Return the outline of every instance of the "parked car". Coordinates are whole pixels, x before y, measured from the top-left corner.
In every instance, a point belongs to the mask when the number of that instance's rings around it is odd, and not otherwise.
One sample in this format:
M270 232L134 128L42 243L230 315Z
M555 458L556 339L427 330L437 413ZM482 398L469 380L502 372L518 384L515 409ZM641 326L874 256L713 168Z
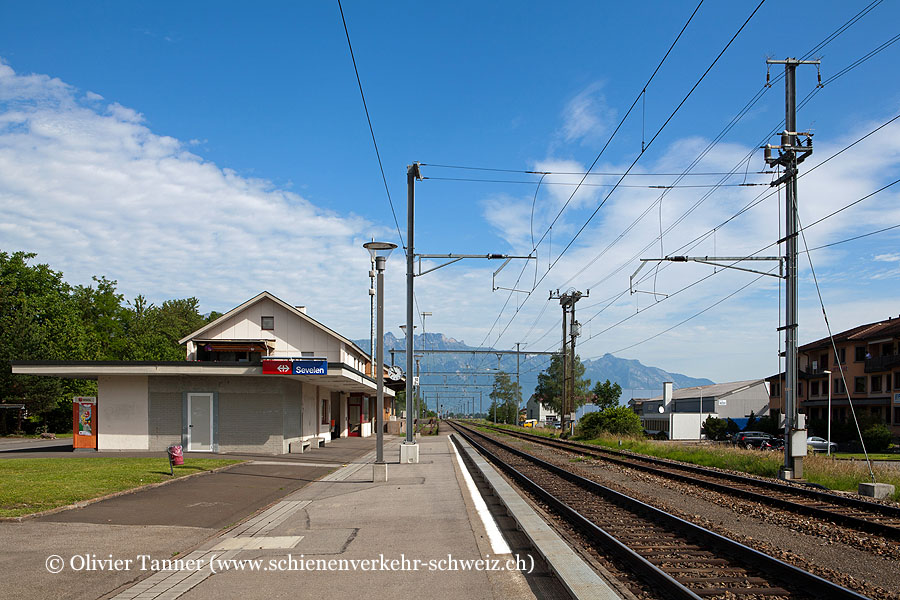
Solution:
M829 448L829 443L826 439L816 436L811 436L807 438L807 446L811 448L815 452L827 452ZM837 451L838 445L832 441L830 444L830 451L833 453Z
M773 435L759 431L745 431L737 433L733 440L733 444L749 449L756 448L777 449L783 447L783 441Z

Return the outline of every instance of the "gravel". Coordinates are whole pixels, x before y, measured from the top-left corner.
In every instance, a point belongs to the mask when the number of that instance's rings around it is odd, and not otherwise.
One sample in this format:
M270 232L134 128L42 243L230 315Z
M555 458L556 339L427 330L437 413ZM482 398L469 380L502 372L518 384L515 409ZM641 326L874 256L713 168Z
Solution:
M870 534L859 532L811 517L789 513L779 509L631 469L611 465L602 461L575 459L576 455L503 435L502 440L539 457L688 520L870 597L900 600L900 543Z

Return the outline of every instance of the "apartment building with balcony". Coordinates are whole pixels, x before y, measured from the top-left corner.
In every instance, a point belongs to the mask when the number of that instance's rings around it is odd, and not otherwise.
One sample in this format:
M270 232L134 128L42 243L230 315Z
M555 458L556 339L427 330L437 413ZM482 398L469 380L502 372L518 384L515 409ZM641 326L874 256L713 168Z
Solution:
M798 352L799 377L797 394L800 412L805 413L810 420L827 420L829 381L832 387L831 417L833 421L845 421L851 418L849 397L858 415L870 415L880 419L891 427L895 435L900 435L900 334L900 317L883 320L858 326L834 335L834 346L828 337L800 346ZM783 413L783 373L767 378L770 389L770 412L777 414Z

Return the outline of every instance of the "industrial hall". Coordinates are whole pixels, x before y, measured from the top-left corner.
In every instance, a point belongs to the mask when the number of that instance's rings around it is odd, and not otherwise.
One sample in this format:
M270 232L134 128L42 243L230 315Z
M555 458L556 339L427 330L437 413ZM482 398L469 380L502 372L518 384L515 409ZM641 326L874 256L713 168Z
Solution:
M338 437L371 436L373 431L376 385L371 357L355 343L308 316L303 306L294 306L264 291L179 341L185 345L186 361L170 362L14 361L13 373L97 380L98 391L84 428L86 436L76 427L74 447L104 451L163 451L171 445L182 445L186 452L245 452L278 454L303 452ZM394 392L385 388L385 421L391 418Z

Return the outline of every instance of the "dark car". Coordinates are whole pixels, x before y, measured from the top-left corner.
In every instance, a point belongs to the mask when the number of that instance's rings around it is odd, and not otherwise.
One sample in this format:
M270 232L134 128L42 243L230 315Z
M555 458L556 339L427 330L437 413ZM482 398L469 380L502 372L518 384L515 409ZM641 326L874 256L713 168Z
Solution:
M733 440L734 444L748 449L757 448L763 448L776 449L783 446L783 441L773 435L759 431L744 431L736 434Z

